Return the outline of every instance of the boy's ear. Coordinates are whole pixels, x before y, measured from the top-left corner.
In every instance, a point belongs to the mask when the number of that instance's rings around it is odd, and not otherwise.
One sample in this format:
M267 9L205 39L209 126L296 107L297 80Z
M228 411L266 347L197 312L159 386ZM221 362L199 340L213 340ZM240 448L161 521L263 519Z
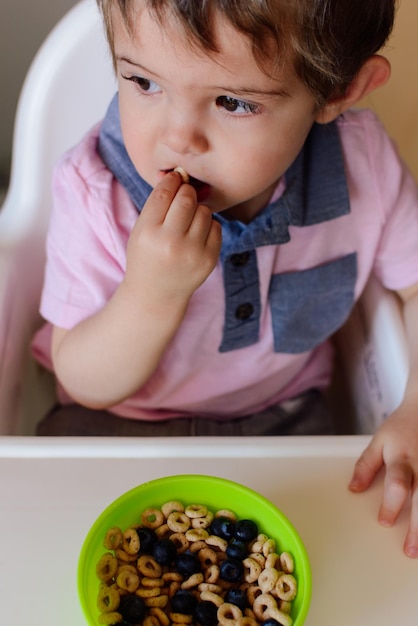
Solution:
M373 55L367 59L343 96L329 100L319 111L315 119L319 123L327 123L332 121L347 109L353 106L360 100L376 89L384 85L390 77L391 69L389 61L385 58L379 55Z

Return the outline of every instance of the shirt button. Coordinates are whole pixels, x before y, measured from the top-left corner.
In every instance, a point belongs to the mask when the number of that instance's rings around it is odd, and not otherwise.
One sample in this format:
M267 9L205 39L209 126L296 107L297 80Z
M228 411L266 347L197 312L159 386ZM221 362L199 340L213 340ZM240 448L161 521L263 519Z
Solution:
M244 303L240 305L236 308L235 314L236 318L240 320L245 320L249 318L253 313L254 312L254 308L252 304L250 303Z
M247 250L246 252L233 254L230 258L231 262L234 267L241 267L246 265L250 257L250 254Z

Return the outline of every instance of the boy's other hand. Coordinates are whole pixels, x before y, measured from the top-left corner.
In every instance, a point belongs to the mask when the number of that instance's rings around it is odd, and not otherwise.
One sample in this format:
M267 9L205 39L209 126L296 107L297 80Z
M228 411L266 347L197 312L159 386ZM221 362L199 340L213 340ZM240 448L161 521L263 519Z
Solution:
M374 436L371 442L357 461L349 487L352 492L363 492L371 485L381 468L385 466L386 472L384 482L382 501L378 516L379 522L384 526L393 526L403 509L410 506L410 515L408 532L404 544L404 553L413 558L418 558L418 430L417 407L416 402L409 401L402 404L381 426Z

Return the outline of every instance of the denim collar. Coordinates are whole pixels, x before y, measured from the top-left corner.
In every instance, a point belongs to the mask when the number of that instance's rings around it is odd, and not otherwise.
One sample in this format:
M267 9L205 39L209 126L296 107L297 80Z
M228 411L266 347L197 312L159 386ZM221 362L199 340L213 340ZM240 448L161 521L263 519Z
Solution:
M281 197L271 203L247 225L237 220L228 220L220 214L215 215L222 226L223 233L222 256L248 251L260 246L282 244L290 241L289 226L303 227L334 219L350 213L350 206L341 145L336 122L324 125L314 124L301 151L285 174L286 188ZM126 190L135 206L140 211L153 188L139 176L125 148L122 136L119 116L118 95L116 94L111 103L101 126L98 149L101 157L105 164Z

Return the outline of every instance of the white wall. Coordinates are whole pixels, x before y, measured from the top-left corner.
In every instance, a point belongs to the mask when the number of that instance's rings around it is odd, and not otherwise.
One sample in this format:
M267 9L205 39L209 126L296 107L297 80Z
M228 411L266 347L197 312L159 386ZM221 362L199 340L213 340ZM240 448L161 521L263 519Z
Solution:
M7 173L10 157L15 111L19 93L25 76L32 59L43 40L56 22L75 4L77 0L0 0L0 130L0 186L5 170Z

